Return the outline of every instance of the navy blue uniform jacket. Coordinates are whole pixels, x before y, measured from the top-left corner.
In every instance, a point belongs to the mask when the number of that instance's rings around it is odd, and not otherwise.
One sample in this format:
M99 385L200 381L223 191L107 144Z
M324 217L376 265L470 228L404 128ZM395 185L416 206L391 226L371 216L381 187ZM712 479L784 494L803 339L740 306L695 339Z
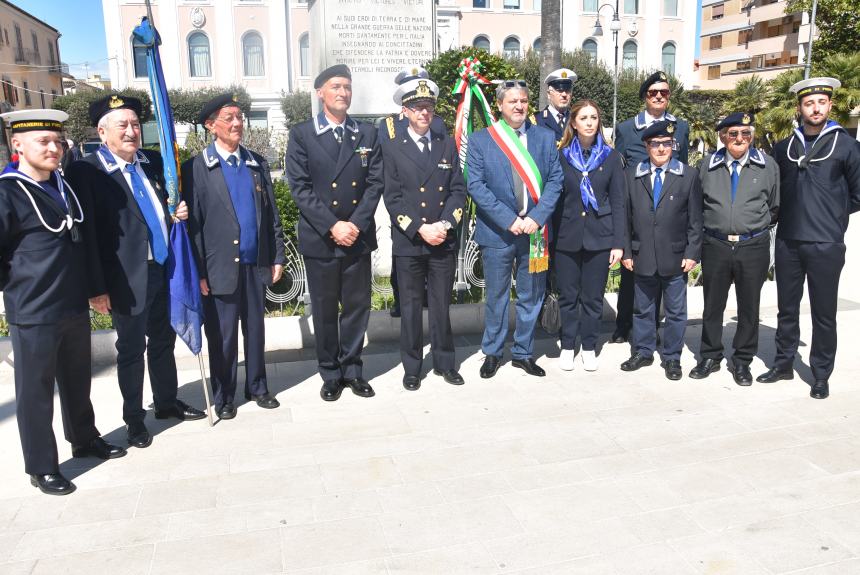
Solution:
M645 113L641 112L635 116L624 121L617 125L616 132L613 136L615 148L624 158L626 167L635 166L650 158L640 137L647 126ZM674 136L679 148L673 152L673 158L687 164L688 158L689 132L689 126L687 122L678 118L667 112L664 118L676 123Z
M188 222L189 232L193 245L200 278L206 279L213 295L233 294L237 289L240 269L239 245L240 231L239 224L214 145L210 145L195 157L185 162L182 167L183 191L190 213ZM240 145L240 161L244 162L253 177L258 249L256 265L258 275L263 285L272 285L271 265L285 263L284 236L276 203L268 164L263 157Z
M656 274L663 276L673 276L682 273L682 259L700 260L703 229L703 215L702 192L698 172L673 158L666 166L661 194L656 212L653 205L653 191L650 174L650 160L627 168L627 203L628 231L624 259L634 259L634 274L648 276Z
M66 178L75 190L86 197L91 197L94 223L104 285L111 301L111 308L124 315L136 315L143 311L147 300L149 239L146 221L120 168L113 158L98 150L69 167ZM169 232L171 221L167 209L167 195L164 181L161 156L149 150L137 150L137 160L155 191L161 198L161 207Z
M322 258L353 256L368 254L377 248L374 215L384 187L382 156L375 127L347 118L344 144L338 145L327 122L320 116L298 124L291 129L286 159L286 171L292 196L300 211L298 227L299 252L304 256ZM330 228L339 221L350 221L360 229L360 235L351 247L338 246L331 237Z

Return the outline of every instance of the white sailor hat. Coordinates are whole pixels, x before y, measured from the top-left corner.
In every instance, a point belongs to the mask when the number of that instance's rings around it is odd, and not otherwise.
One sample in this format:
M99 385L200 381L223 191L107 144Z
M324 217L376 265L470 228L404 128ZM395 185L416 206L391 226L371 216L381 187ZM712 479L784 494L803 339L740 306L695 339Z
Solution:
M435 102L439 93L439 89L436 83L431 80L422 78L414 78L403 83L398 87L394 94L393 99L396 104L404 106L420 100Z
M13 133L38 130L63 131L63 124L70 116L65 112L60 110L50 109L29 109L24 110L13 111L1 114L0 116Z
M411 65L401 70L395 78L395 83L399 85L414 79L429 79L429 74L426 69L418 65Z
M572 70L565 68L560 68L553 71L547 75L544 81L546 85L556 88L569 90L577 79L577 74Z
M800 81L794 84L790 87L790 91L797 94L798 100L806 96L814 94L823 94L832 97L834 91L841 86L841 82L837 79L829 77L816 77Z

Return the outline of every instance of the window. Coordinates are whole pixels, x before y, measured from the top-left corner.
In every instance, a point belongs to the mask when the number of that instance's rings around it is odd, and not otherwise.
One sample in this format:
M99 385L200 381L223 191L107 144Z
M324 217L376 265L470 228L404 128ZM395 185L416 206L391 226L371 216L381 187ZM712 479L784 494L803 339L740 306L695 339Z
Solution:
M483 9L488 8L488 0L473 0L473 8L479 8Z
M53 41L49 39L47 43L48 49L49 65L53 66L56 64L56 60L54 46Z
M623 46L623 50L622 69L635 71L637 68L637 44L632 40L627 40Z
M539 55L541 51L542 43L541 38L539 37L534 40L532 47L535 52Z
M269 126L268 121L268 115L267 111L263 110L259 110L255 111L252 110L248 115L248 123L249 127L253 128L257 128L268 129Z
M752 28L751 29L743 30L739 31L738 36L738 45L745 45L752 40L753 32Z
M16 62L20 63L24 61L24 53L22 37L20 26L16 22L15 27L16 43L15 50L15 54Z
M190 70L191 77L207 77L211 76L210 56L210 46L208 38L203 32L195 32L189 36L188 43Z
M746 61L741 61L737 62L736 67L737 70L742 71L750 70L751 68L751 61L749 60L744 60Z
M132 37L133 64L134 68L134 78L143 78L147 77L146 47L137 41Z
M624 14L638 14L639 12L638 7L639 9L639 0L624 0Z
M309 38L308 33L304 33L299 40L300 70L301 76L310 76L309 55Z
M711 80L719 79L721 76L721 67L718 65L708 66L708 79Z
M475 37L473 41L472 45L476 48L482 49L490 53L490 42L488 38L484 35L480 35Z
M582 46L582 50L588 54L592 61L596 62L597 58L597 52L598 48L596 40L591 39L587 39L583 42Z
M533 0L533 10L537 11L541 11L542 7L542 0Z
M671 75L675 75L676 45L671 42L666 42L662 48L662 70Z
M245 76L265 76L264 65L263 39L257 32L249 32L243 37L242 42L244 73Z
M583 12L597 12L598 6L598 0L583 0Z
M712 6L711 11L711 19L714 20L721 19L724 14L724 4L717 4Z
M24 94L25 106L31 106L31 99L28 82L26 81L27 80L23 81L23 88Z
M520 0L503 0L503 5L504 9L520 9Z
M503 52L505 57L510 58L516 58L520 57L520 42L517 38L513 37L509 37L504 41L503 48Z
M39 93L40 94L41 108L46 108L45 94L44 90L40 88Z
M722 48L722 34L717 34L710 36L709 41L709 50L715 50Z
M664 0L664 8L663 15L669 17L678 17L678 0Z
M39 46L38 38L36 32L31 32L31 38L33 46L34 56L34 60L37 65L41 64L41 60Z
M3 99L13 106L17 104L18 101L17 90L8 77L4 76L2 77Z

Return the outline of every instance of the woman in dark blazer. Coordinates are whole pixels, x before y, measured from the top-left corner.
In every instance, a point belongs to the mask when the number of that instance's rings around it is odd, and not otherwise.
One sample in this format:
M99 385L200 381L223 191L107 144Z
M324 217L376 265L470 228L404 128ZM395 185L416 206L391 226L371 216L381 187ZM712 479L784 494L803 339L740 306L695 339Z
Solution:
M597 369L595 350L602 314L603 299L609 268L621 259L625 225L625 180L621 155L605 142L602 135L602 114L596 102L585 99L571 105L569 120L558 147L564 175L563 193L554 213L554 264L559 292L561 354L559 361L560 369L574 370L574 349L577 336L581 338L583 368L589 372Z

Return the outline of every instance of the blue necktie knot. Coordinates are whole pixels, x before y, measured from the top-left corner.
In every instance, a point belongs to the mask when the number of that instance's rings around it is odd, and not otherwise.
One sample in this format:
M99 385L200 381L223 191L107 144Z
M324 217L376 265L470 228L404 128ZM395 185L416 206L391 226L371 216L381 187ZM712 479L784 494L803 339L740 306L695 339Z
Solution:
M660 195L662 190L663 181L661 176L663 169L658 166L655 170L655 175L653 187L653 194L654 210L656 211L660 199Z
M235 168L237 165L237 160L236 156L231 154L232 155L228 155L227 162L231 167Z

